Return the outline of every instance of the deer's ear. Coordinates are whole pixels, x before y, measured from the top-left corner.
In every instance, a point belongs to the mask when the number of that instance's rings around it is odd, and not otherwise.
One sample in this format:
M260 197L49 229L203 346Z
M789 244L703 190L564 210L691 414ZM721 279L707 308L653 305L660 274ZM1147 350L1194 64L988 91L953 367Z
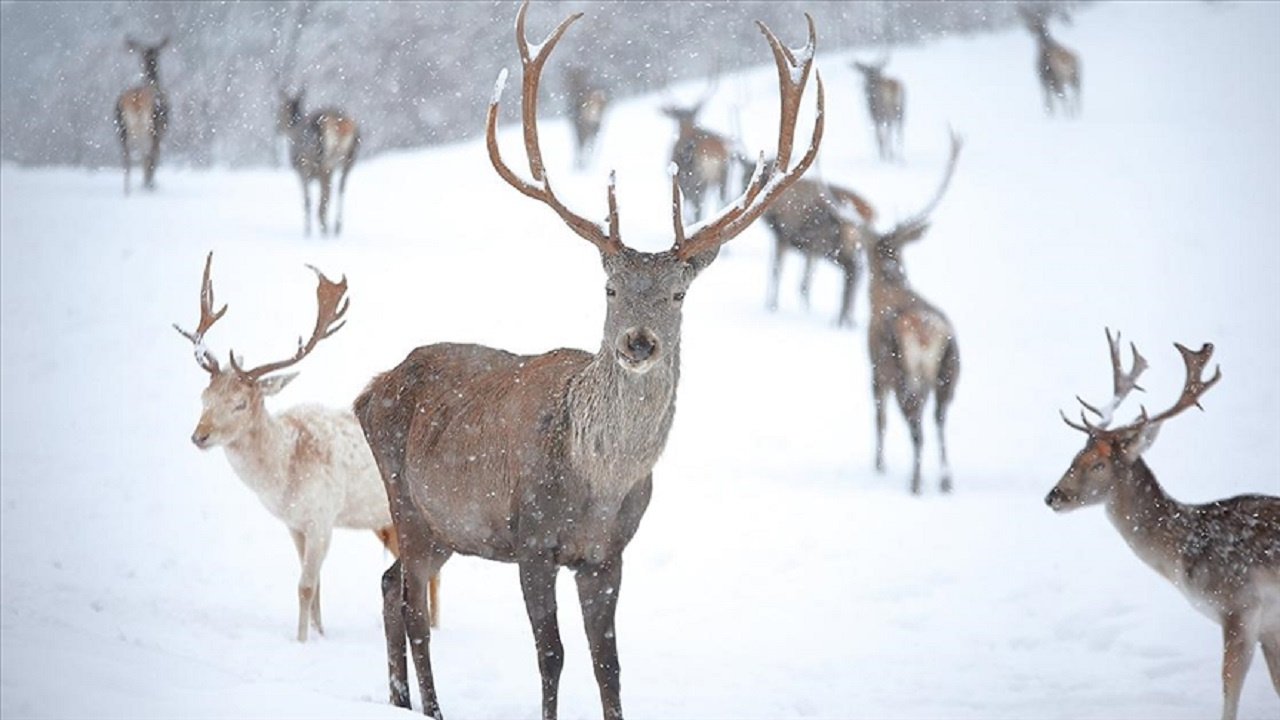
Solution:
M714 261L718 255L721 245L717 244L708 249L704 250L689 257L686 261L692 271L692 276L689 278L695 277Z
M276 394L297 377L299 373L295 372L281 375L270 376L262 378L257 381L258 387L264 396L272 396Z
M1126 461L1130 463L1134 462L1152 446L1158 435L1162 423L1158 422L1144 425L1132 435L1124 440L1122 444L1122 451Z
M923 237L930 227L929 222L920 223L904 229L896 233L890 238L890 242L896 245L901 246L911 242L916 241Z

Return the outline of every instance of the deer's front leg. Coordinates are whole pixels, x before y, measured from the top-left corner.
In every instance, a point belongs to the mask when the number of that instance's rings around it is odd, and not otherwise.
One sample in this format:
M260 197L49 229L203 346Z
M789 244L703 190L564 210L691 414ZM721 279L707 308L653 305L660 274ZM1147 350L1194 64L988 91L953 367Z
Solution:
M306 532L302 548L302 572L298 587L299 613L298 642L307 641L307 617L318 634L323 635L324 631L320 611L319 593L320 587L319 581L321 567L328 551L331 537L331 530L326 528Z
M558 701L558 685L563 664L564 653L558 628L556 595L555 588L558 566L549 560L537 559L521 563L519 567L522 590L538 653L538 663L542 681L542 720L553 720L557 717Z
M620 666L617 653L615 626L614 622L621 578L621 556L597 566L588 566L577 571L576 579L583 618L592 658L594 671L599 689L605 720L619 720L623 717L620 699Z

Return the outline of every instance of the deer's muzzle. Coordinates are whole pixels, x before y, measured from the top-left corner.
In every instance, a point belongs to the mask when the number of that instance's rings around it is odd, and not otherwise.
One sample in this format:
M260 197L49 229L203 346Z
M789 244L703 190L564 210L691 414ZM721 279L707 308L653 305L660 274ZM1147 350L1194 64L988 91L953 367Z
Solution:
M645 372L657 358L659 342L657 337L650 330L643 328L631 328L620 335L618 341L616 349L616 355L620 364L626 369L638 372Z

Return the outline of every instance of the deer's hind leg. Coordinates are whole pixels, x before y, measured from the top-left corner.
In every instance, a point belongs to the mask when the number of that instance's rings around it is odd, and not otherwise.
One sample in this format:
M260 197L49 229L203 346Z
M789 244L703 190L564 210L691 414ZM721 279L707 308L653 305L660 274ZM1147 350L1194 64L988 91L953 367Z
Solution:
M1278 695L1280 695L1280 628L1276 628L1261 635L1260 642L1265 661L1269 671L1270 677Z
M392 594L396 586L390 569L383 577L384 603L384 627L387 637L388 658L393 702L398 702L396 682L404 684L407 680L404 664L404 637L408 639L417 673L424 714L439 719L441 714L435 688L430 656L431 627L430 612L432 582L452 552L435 542L427 531L424 537L415 538L420 541L411 545L401 533L402 548L399 591L401 602ZM406 685L403 696L406 706L408 695ZM397 604L401 612L397 614L394 609Z
M319 178L320 192L318 211L318 218L322 237L328 235L328 210L331 190L332 176L330 172L322 172Z
M954 395L959 373L959 359L958 348L953 338L947 343L935 389L935 418L939 448L939 454L941 469L940 490L945 493L952 492L952 476L947 457L945 431L945 425L948 409Z

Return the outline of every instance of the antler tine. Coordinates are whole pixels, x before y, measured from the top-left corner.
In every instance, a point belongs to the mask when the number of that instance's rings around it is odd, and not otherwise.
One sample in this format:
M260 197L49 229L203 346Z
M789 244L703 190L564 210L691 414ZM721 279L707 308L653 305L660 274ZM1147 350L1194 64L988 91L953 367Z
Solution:
M797 52L785 47L763 22L757 21L757 25L770 45L778 72L781 107L778 146L774 162L774 170L767 179L762 171L763 154L748 186L740 198L692 233L678 231L675 254L684 259L718 246L738 235L764 212L768 205L794 184L808 169L816 157L825 125L825 93L820 73L814 72L817 88L817 106L815 124L809 147L803 157L794 167L787 169L792 151L799 107L813 62L816 43L816 32L813 18L807 12L808 36L807 45ZM677 214L675 223L682 222Z
M498 107L507 77L506 69L499 74L486 116L486 144L490 160L498 174L510 185L525 195L549 205L575 233L595 245L605 254L614 254L623 247L619 236L615 189L612 179L609 188L609 227L607 231L600 225L569 210L553 193L541 154L537 126L537 97L542 69L549 55L570 25L582 16L581 12L572 14L560 23L543 42L531 48L525 33L525 20L528 4L526 0L519 7L516 19L516 36L522 64L521 114L524 143L530 170L535 182L531 183L519 177L502 160L497 143L496 130Z
M1100 410L1081 399L1077 398L1084 407L1100 418L1096 428L1106 428L1112 420L1114 412L1132 390L1146 391L1136 383L1138 378L1148 367L1146 359L1141 356L1134 343L1129 343L1133 359L1129 372L1124 372L1120 355L1120 341L1121 335L1118 330L1113 338L1110 329L1105 329L1108 342L1113 373L1113 396L1104 409Z
M207 256L203 274L200 295L200 319L195 332L186 332L174 322L173 327L184 337L191 341L195 349L195 357L197 362L202 368L211 373L218 371L219 365L216 359L203 342L203 338L206 332L224 315L228 308L226 304L216 312L212 310L214 303L213 291L211 283L211 270L212 250Z
M310 264L306 266L317 274L318 281L316 293L318 306L316 323L311 338L305 341L299 336L297 352L293 356L287 359L262 365L247 371L241 367L234 352L231 353L231 366L241 375L249 379L258 379L270 373L292 366L308 355L320 341L331 336L345 325L344 317L349 307L349 298L345 297L348 286L346 276L336 283L330 280L319 270Z
M1221 379L1221 367L1215 366L1214 376L1207 380L1203 380L1203 372L1212 355L1214 348L1213 343L1204 343L1199 351L1192 351L1179 343L1174 342L1175 346L1182 356L1186 367L1186 376L1183 390L1177 402L1169 409L1151 418L1146 418L1144 413L1143 423L1157 423L1174 416L1192 406L1201 408L1198 398Z
M931 214L944 196L954 173L958 158L964 144L964 139L954 129L949 127L950 143L950 149L948 163L942 179L933 197L925 207L913 216L901 222L897 226L890 234L895 234L910 227L927 223Z

